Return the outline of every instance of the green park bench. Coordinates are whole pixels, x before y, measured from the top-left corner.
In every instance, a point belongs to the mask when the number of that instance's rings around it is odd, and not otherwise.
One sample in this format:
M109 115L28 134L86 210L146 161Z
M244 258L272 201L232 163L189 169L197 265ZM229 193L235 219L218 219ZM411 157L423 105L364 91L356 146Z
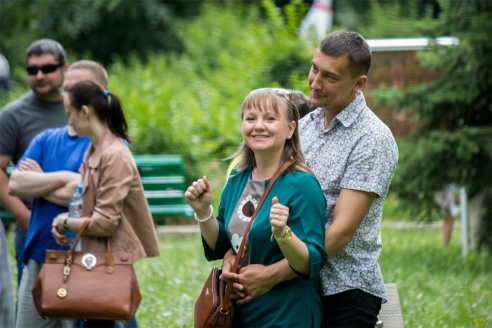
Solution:
M185 201L184 196L184 192L186 188L185 183L184 163L181 155L167 155L134 155L137 166L140 173L146 197L152 214L156 223L163 223L162 218L184 218L188 219L193 217L193 209Z
M134 155L135 161L141 176L145 194L147 200L153 217L155 224L164 223L167 218L183 218L188 219L193 217L193 210L184 200L185 181L184 166L182 155L175 155L165 154L163 155ZM13 215L0 206L0 217L4 222L13 221ZM7 170L8 176L12 171L14 166L10 165Z

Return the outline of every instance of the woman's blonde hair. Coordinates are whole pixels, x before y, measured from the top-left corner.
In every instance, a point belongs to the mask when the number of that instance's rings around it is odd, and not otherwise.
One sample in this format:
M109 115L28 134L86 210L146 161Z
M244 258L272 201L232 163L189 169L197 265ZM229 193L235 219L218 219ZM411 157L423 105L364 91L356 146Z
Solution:
M249 108L257 108L262 111L266 108L271 108L277 115L283 110L288 122L295 121L295 128L291 138L286 139L279 168L290 159L294 159L296 164L291 166L289 170L297 170L312 173L305 163L305 159L300 146L300 138L298 124L299 116L299 112L296 106L292 100L292 94L289 90L283 89L279 89L262 88L253 91L249 93L243 102L241 109L241 119L244 119L244 111ZM230 158L239 160L236 170L239 173L249 167L256 168L256 160L253 152L244 141L239 148Z

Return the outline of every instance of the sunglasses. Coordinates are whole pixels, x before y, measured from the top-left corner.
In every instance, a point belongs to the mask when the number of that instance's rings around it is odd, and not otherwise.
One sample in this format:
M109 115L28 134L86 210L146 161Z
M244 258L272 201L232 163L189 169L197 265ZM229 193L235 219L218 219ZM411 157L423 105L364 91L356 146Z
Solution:
M293 103L292 98L292 93L290 90L282 88L262 88L252 91L251 93L262 91L270 91L281 96L285 98L290 102Z
M35 66L28 66L26 69L27 73L30 75L37 75L38 71L41 70L43 74L46 74L51 73L58 69L60 67L64 65L62 64L47 64L49 65Z

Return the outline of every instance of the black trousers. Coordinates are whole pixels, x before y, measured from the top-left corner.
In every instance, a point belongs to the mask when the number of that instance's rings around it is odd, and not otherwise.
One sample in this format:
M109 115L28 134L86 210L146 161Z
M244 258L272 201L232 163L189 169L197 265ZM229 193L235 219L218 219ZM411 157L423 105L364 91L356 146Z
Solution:
M381 303L382 299L358 289L353 289L338 294L322 297L322 320L321 327L344 327L367 327L374 328L377 321L377 316L381 308Z
M116 323L114 320L103 320L91 319L87 319L84 323L83 327L86 328L114 328Z

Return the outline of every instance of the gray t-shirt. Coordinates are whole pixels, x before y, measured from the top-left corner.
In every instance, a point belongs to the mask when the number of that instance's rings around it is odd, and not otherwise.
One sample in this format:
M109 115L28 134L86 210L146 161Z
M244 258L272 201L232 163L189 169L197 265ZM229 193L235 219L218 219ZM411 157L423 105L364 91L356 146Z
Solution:
M46 129L60 127L66 125L68 121L64 108L63 101L53 102L48 102L38 99L32 91L30 91L5 106L0 112L0 155L10 156L15 166L28 147L32 139L39 133ZM31 200L23 200L27 207L31 209Z
M386 300L384 282L378 263L382 245L379 235L382 217L382 209L398 159L398 148L390 130L367 106L361 91L354 101L335 117L328 128L324 128L324 110L319 108L308 114L300 121L301 144L307 164L321 184L327 203L326 215L327 219L326 226L331 225L335 208L341 189L351 189L377 193L377 197L355 234L352 241L326 262L321 272L322 290L323 295L333 295L351 289L359 289Z
M244 233L259 202L265 190L265 180L249 180L242 193L228 226L229 237L230 237L232 246L237 254L244 236ZM249 238L245 243L240 264L242 268L249 264Z
M68 121L64 109L63 101L53 102L48 102L38 99L32 91L29 92L8 104L0 111L0 155L6 155L12 157L12 161L16 164L23 154L29 145L31 141L37 134L46 129L60 127L66 125Z

